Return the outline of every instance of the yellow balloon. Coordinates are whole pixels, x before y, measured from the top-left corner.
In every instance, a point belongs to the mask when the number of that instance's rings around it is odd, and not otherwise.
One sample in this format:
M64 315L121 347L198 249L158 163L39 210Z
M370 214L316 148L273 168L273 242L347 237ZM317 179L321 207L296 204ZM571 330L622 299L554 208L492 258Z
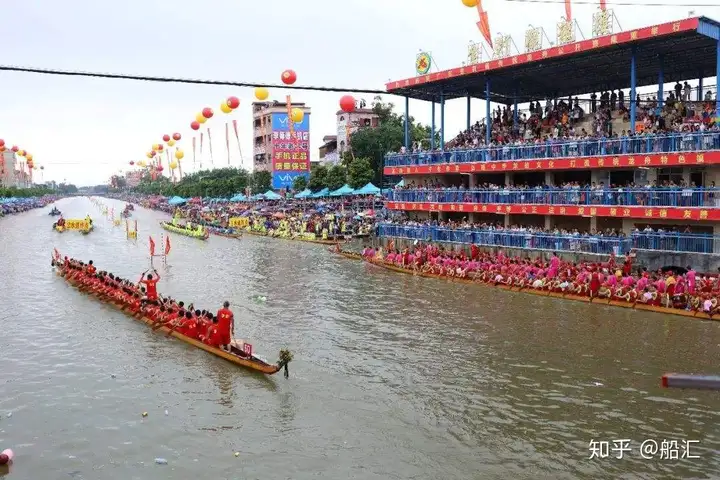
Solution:
M256 87L254 93L255 91L255 96L257 100L262 101L266 100L269 96L269 92L267 88L261 87Z
M145 167L146 165L145 161L141 161L143 160L140 161L136 164L141 167Z
M220 108L222 112L227 114L232 112L232 110L227 104L224 100L220 105Z
M291 111L291 118L294 123L298 123L302 122L304 118L304 111L298 108L293 108Z
M470 8L478 6L479 0L462 0L462 2L466 7L470 7Z
M184 153L183 151L178 149L175 153L175 158L179 160L183 158L184 157Z
M152 146L152 150L158 151L159 149L159 144L153 144Z
M195 118L198 123L203 124L208 120L201 114L203 113L198 113Z
M149 151L146 155L147 157L147 158L151 159L153 156Z
M175 140L172 139L167 142L168 146L169 146L171 147L175 145Z
M33 159L33 158L32 154L27 153L26 158L28 161L32 161Z
M178 165L177 162L171 162L169 165L170 168L173 169L177 168Z

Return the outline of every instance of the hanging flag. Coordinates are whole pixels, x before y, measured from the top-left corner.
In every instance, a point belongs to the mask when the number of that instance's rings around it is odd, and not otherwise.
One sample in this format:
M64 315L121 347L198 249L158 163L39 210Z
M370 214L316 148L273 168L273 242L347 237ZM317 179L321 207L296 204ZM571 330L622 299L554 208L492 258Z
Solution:
M166 237L165 252L166 257L170 252L171 249L170 240L169 236Z
M193 137L192 140L192 145L193 163L193 170L196 171L196 137Z
M203 134L201 131L200 136L200 147L199 151L200 157L200 170L202 170L203 146Z
M150 255L153 256L155 255L155 243L151 235L149 238L149 243Z
M212 169L214 166L213 154L212 147L211 133L209 127L207 128L208 142L209 151L210 155L211 167Z
M231 162L230 161L229 140L229 125L227 122L225 125L226 146L226 147L228 162L228 166L229 166Z
M492 39L487 12L483 10L482 4L482 0L479 0L477 6L478 13L479 17L479 22L476 24L487 43L492 49L493 45Z
M572 21L571 2L571 0L565 0L565 14L566 20L568 23ZM601 4L604 3L604 0L601 0Z
M238 131L237 120L233 118L233 127L236 139L240 157L240 163L242 167L243 162L243 158L240 144Z

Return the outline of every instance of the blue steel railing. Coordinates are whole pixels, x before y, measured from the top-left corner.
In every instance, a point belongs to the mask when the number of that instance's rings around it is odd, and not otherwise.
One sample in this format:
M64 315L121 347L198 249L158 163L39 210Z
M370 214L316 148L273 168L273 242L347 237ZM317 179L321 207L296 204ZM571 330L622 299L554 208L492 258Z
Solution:
M643 206L694 207L720 207L720 203L716 205L716 199L720 202L720 187L698 188L678 188L626 188L602 189L574 188L560 189L556 188L506 189L489 190L485 189L440 189L436 190L416 189L399 189L388 192L387 197L389 201L412 202L460 203L501 204L571 205L620 205Z
M676 133L661 135L643 135L632 137L576 140L570 141L562 139L546 141L538 144L493 146L464 150L451 150L440 152L426 152L402 154L388 154L385 159L385 167L392 167L456 163L541 159L548 158L584 157L605 155L638 154L715 150L720 149L720 132Z
M469 244L527 249L539 249L604 254L614 253L620 255L634 248L640 249L698 253L714 253L714 242L720 242L720 238L709 234L694 234L670 232L637 232L628 237L612 237L581 235L570 235L504 231L481 229L450 229L434 226L410 226L384 223L376 225L376 236L418 240L425 242L442 242L462 244Z

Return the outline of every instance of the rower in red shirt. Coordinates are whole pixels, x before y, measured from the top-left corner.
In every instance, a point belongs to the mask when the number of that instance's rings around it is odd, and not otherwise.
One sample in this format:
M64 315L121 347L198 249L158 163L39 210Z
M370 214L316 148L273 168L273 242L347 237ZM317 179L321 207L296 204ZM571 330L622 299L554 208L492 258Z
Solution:
M217 315L217 321L218 339L222 348L229 350L232 339L232 335L234 334L234 315L229 309L229 301L224 301L222 309L218 310Z
M157 284L160 279L159 275L155 269L153 269L154 276L151 274L147 274L147 278L143 278L146 272L144 272L139 281L139 283L144 284L146 288L146 297L147 303L156 303L158 298L157 288Z
M198 335L197 323L193 316L191 312L187 311L185 314L185 318L182 322L180 326L176 330L180 333L190 338L197 339Z
M90 260L86 268L86 272L90 275L94 275L96 273L96 269L93 264L93 262L94 261Z

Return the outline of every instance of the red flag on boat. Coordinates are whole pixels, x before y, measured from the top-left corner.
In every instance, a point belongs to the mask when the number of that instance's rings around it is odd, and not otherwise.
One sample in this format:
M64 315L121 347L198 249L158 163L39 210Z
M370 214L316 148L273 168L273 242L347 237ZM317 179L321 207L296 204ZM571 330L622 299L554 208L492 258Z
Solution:
M165 255L167 256L169 253L171 249L170 241L169 236L166 237L165 250Z
M152 237L150 235L149 240L150 255L153 256L154 256L155 252L155 243Z

